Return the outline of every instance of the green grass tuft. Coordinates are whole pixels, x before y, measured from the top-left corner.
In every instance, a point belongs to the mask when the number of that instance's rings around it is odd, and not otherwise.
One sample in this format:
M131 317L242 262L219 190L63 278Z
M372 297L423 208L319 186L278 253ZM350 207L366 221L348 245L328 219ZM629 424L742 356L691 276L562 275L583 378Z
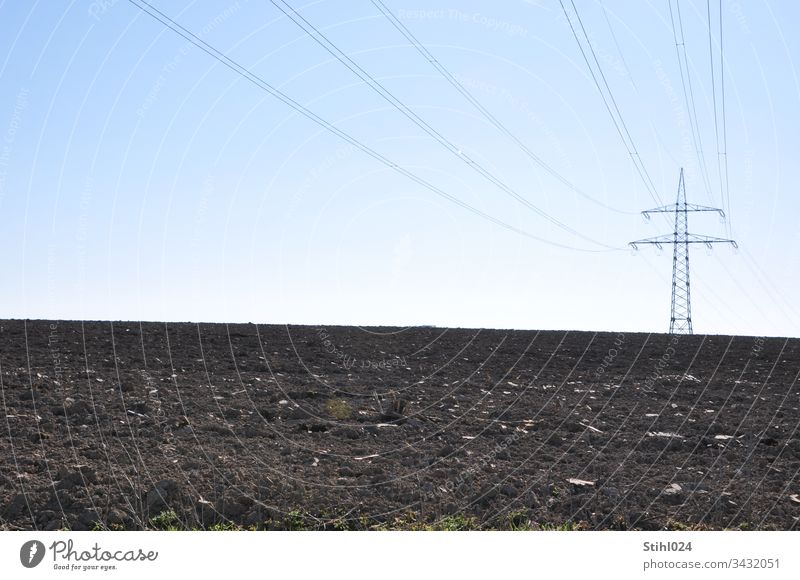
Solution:
M335 399L329 399L325 404L326 412L336 420L343 421L350 419L353 414L353 409L349 402L341 398L337 398Z
M166 531L183 531L184 527L174 510L168 510L150 518L148 527L153 530Z

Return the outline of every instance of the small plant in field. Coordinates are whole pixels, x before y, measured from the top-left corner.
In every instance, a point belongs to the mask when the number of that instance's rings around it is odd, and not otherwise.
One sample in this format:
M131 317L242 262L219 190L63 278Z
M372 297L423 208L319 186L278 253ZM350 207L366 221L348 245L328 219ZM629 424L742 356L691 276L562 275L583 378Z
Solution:
M335 419L342 421L350 419L354 413L352 407L345 399L339 398L334 399L329 399L325 405L326 412Z
M295 509L288 512L284 520L284 523L288 531L300 531L309 529L304 513L297 509Z
M120 523L113 523L106 526L101 522L97 520L92 527L92 531L124 531L124 526Z
M665 526L666 530L679 531L706 531L712 529L705 524L699 523L682 522L669 519Z
M231 522L221 522L223 523L218 523L211 526L206 529L209 531L240 531L243 529Z
M403 530L407 531L424 529L424 527L416 521L416 517L414 513L410 512L407 514L395 517L392 522L380 522L368 525L368 529L378 531L396 531Z
M392 415L399 417L403 417L408 403L408 401L400 397L397 392L391 390L390 395L390 401L389 410Z
M521 511L512 512L508 513L509 529L513 531L529 531L534 529L532 524L525 511L519 510Z
M358 519L361 529L366 530L375 529L375 530L379 529L379 523L377 527L372 525L371 524L369 516L361 514Z
M561 524L551 524L547 523L539 524L539 529L543 531L573 531L586 530L587 526L585 522L580 522L576 523L569 520Z
M328 529L336 531L348 531L352 529L352 525L344 518L335 518L325 523L325 529Z
M436 522L429 528L438 531L464 531L477 529L476 523L474 518L469 518L459 514L447 516Z
M167 510L149 519L149 528L152 529L162 531L180 531L184 528L176 513L172 510Z

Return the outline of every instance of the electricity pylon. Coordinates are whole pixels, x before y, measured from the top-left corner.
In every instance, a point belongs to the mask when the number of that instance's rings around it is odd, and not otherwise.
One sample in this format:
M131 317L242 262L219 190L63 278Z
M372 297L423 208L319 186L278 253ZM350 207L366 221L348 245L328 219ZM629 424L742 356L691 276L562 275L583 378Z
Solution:
M671 234L629 242L632 248L645 244L655 245L660 249L666 244L673 244L672 296L671 303L670 334L692 334L689 255L689 244L704 244L710 248L713 244L730 243L734 248L738 247L734 240L692 234L688 232L688 212L718 212L723 219L725 215L721 209L687 203L686 199L683 169L681 167L676 203L641 212L648 220L653 213L675 213L673 234Z

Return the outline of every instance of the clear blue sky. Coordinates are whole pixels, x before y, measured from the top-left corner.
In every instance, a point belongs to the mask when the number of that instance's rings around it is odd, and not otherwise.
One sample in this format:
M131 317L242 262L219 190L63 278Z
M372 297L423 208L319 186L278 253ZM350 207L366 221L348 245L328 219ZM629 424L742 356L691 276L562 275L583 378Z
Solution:
M596 201L586 200L545 173L485 119L430 66L368 1L289 3L434 128L536 206L598 244L558 229L471 170L378 96L265 0L211 3L153 0L153 4L211 44L341 129L449 193L487 213L566 248L546 244L499 228L398 175L304 118L124 1L1 2L0 12L0 317L384 325L428 324L469 327L665 331L668 325L672 252L624 249L629 241L672 231L662 218L646 223L637 212L656 205L639 179L588 72L558 1L457 2L384 0L391 10L461 82L532 150ZM720 195L705 0L680 0L697 117L711 184L706 191L689 133L667 1L580 0L578 9L631 135L663 203L673 203L680 166L686 167L690 202L730 206L730 231L742 250L696 248L692 255L693 309L695 332L800 336L800 266L799 183L800 87L798 75L800 4L787 1L722 1L729 197ZM692 215L690 231L727 238L727 226L712 215ZM719 66L718 1L712 5L714 59Z

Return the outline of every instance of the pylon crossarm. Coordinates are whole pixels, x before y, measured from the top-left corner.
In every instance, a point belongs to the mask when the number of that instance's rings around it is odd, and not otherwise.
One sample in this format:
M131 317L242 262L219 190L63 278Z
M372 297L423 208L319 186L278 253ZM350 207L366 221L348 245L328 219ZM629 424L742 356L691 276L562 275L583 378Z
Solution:
M722 243L726 243L731 244L734 248L738 248L738 244L734 240L730 239L726 239L708 236L697 235L695 234L687 233L685 243L693 243L704 244L708 246L712 244Z
M673 203L672 205L664 206L643 211L640 213L647 219L651 219L649 214L656 213L673 213L675 210L675 206Z
M721 209L712 207L686 203L679 207L679 211L696 212L715 212L724 218L726 213ZM649 219L649 214L658 213L675 213L677 205L672 203L671 205L663 206L647 210L641 212L645 218Z
M718 213L721 217L725 218L725 212L721 209L707 206L703 206L695 204L690 204L685 204L686 211L697 212L714 212Z
M660 249L665 244L670 244L674 243L674 235L665 235L651 238L643 239L631 242L628 244L634 249L638 249L637 246L640 245L656 245Z

